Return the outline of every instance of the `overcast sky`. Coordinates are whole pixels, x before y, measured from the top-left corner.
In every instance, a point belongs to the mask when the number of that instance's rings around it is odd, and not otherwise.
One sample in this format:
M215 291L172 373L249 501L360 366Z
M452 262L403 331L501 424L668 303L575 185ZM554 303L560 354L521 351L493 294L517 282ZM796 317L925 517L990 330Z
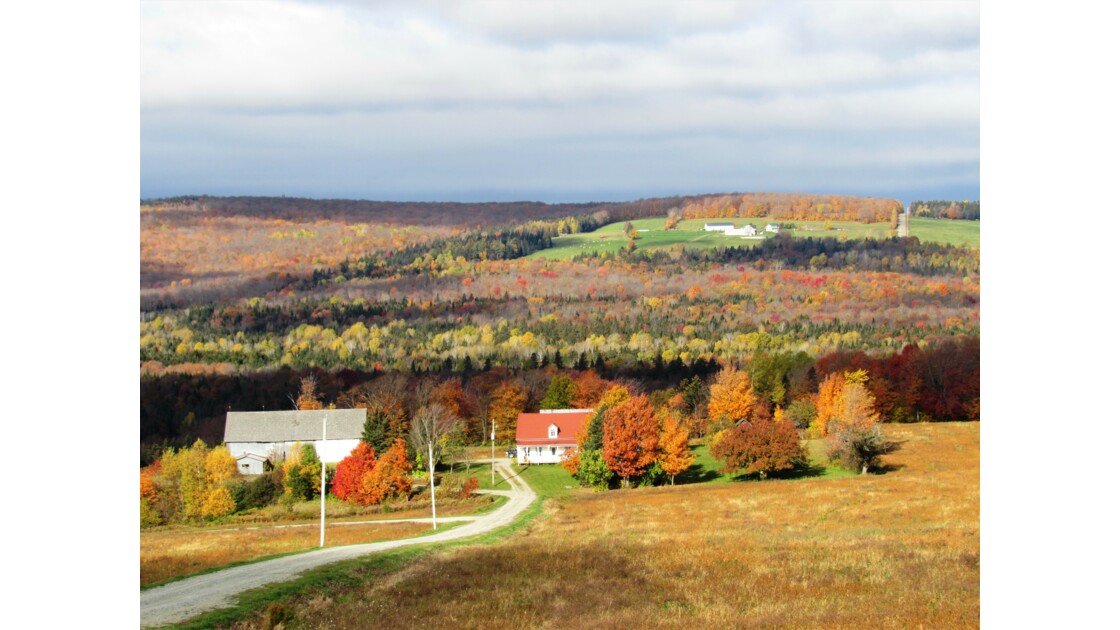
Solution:
M181 194L266 195L411 200L500 200L591 201L712 192L778 191L858 194L899 198L979 199L980 78L979 3L975 1L641 2L281 2L141 2L141 196L147 198Z

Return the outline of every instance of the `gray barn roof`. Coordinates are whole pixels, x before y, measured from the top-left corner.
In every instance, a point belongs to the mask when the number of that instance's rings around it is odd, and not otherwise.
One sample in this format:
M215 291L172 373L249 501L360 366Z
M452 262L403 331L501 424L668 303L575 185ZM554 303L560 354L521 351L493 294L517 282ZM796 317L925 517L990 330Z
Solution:
M228 412L226 418L224 442L310 442L323 439L323 417L327 416L327 439L357 439L361 437L366 416L366 409L354 409L315 410L305 411L294 410L251 412Z

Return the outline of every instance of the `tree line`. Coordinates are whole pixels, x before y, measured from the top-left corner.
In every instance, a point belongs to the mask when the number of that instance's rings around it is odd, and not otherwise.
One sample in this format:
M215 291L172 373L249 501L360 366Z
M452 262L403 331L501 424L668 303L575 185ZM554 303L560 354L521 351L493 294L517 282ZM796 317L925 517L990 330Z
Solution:
M935 201L913 201L909 206L909 214L914 217L959 220L980 220L980 201L953 201L937 200Z

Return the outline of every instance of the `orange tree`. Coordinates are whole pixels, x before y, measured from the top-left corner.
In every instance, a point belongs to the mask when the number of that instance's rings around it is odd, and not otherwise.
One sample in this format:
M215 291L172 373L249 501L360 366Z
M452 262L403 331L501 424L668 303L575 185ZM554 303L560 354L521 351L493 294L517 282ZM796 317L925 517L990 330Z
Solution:
M642 475L657 460L659 439L659 426L652 407L646 395L628 399L628 400L606 411L603 424L603 457L609 469L623 479L625 487L629 487L629 479Z

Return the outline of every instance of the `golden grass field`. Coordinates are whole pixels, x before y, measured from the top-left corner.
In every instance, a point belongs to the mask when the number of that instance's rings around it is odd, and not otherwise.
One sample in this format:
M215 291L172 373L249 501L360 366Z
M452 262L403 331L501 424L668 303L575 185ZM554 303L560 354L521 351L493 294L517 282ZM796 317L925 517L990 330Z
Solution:
M256 559L265 556L313 549L319 546L320 528L316 526L266 526L254 528L177 530L142 533L140 548L140 577L142 586L227 565ZM396 523L336 525L327 529L326 546L339 546L411 537L431 531L430 523Z
M319 501L307 501L287 508L279 505L230 519L229 523L220 526L159 528L140 531L140 574L142 587L175 577L185 576L235 563L255 560L267 556L317 548L319 541ZM428 519L431 515L430 504L422 497L411 502L383 506L361 507L335 501L328 502L326 546L337 546L411 537L431 531L430 521L417 523L347 524L343 523L381 520ZM438 503L438 516L445 517L473 514L495 505L492 496L476 496L469 499L443 498Z
M979 422L886 426L891 437L905 442L900 450L886 458L886 474L832 479L809 478L653 488L601 493L583 492L546 503L546 515L499 544L461 547L427 555L401 571L342 592L313 594L289 603L297 616L294 626L302 628L553 627L602 628L698 627L857 628L970 628L979 626L980 593L979 566Z

